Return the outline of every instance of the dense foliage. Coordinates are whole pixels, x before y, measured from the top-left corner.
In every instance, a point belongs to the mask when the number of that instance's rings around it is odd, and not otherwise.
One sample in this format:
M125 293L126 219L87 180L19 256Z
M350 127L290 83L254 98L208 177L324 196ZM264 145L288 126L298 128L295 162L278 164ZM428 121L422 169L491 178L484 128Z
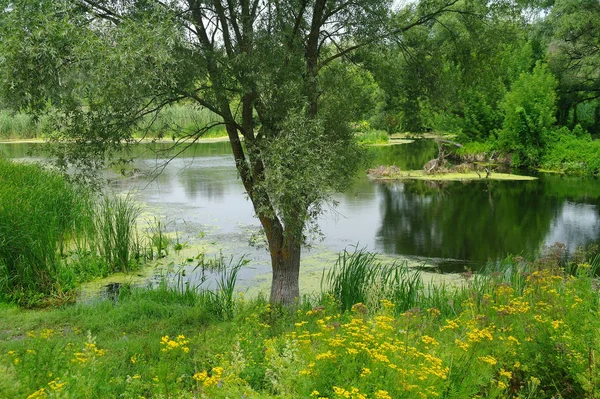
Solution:
M588 146L589 138L600 138L600 49L596 39L599 34L600 6L597 1L554 0L541 2L532 1L512 2L462 1L461 12L444 14L436 18L438 25L423 26L406 33L402 42L393 42L360 53L353 58L370 70L380 90L379 103L368 116L373 127L391 132L424 132L432 130L444 133L456 133L460 142L485 144L488 158L500 152L512 154L513 166L538 167L575 173L598 174L596 156L586 152L585 157L566 151L559 163L557 155L565 147L556 145L555 135L564 137L567 131L587 132L591 136L570 135L569 141L579 147Z

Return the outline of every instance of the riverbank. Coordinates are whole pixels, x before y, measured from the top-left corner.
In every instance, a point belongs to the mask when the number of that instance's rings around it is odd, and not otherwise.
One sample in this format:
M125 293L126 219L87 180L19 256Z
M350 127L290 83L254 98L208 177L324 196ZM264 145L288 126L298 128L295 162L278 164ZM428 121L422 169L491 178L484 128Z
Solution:
M294 310L272 308L262 297L251 300L237 295L227 307L218 306L213 297L190 291L177 291L162 285L155 289L132 289L124 285L111 297L93 302L41 311L26 311L10 305L0 305L0 397L41 398L45 397L202 398L244 397L249 398L376 398L452 397L484 397L571 398L592 397L600 381L593 354L600 350L597 332L600 327L597 282L593 277L599 262L571 267L566 271L547 258L532 262L515 259L481 275L464 274L465 285L453 289L414 284L401 290L407 295L378 296L377 284L363 288L370 294L362 303L343 309L339 293L326 288L323 294L303 299Z
M137 144L148 143L171 144L176 142L179 143L192 143L196 142L201 143L210 143L225 142L229 141L228 137L226 136L212 137L201 137L197 139L190 139L188 138L175 140L162 138L162 139L149 138L145 138L135 139ZM39 138L23 139L17 138L15 139L8 139L0 140L0 144L15 144L38 143L44 143L47 141L43 138Z

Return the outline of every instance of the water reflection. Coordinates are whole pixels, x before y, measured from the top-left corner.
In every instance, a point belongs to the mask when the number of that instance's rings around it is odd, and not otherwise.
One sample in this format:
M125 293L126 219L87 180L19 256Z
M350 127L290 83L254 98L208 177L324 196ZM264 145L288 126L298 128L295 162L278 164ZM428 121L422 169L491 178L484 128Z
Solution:
M377 233L378 245L384 252L407 254L439 258L461 259L479 262L501 258L507 254L530 253L535 252L548 231L557 202L543 195L537 182L506 182L494 181L465 183L453 182L431 186L427 182L413 181L379 186L383 211L380 228Z

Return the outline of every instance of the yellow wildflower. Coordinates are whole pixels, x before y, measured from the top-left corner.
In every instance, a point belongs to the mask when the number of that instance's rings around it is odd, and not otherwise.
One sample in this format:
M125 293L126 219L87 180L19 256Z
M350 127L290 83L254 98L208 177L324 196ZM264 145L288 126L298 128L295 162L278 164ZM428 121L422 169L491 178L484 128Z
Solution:
M379 390L374 393L376 399L392 399L392 398L386 390Z
M499 373L499 375L505 377L509 379L512 379L512 373L503 369L501 369Z
M497 360L493 357L488 355L489 356L482 356L477 358L482 361L491 365L495 365L497 364Z
M438 346L439 344L439 342L430 336L425 335L421 337L422 342L426 344L427 345L431 345Z
M47 392L46 394L45 388L41 388L33 393L26 398L29 399L37 399L46 398L47 396Z
M48 384L51 390L56 391L58 392L62 390L67 383L68 382L59 382L59 379L57 379L50 381Z

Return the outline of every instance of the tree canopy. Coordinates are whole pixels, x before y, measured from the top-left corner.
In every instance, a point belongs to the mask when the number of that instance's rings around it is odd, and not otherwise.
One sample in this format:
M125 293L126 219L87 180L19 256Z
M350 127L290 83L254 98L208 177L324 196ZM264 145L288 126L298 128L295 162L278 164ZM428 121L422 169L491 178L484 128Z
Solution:
M299 296L298 278L303 231L333 192L342 189L355 172L361 157L349 126L358 93L349 83L356 74L351 63L345 62L354 51L392 38L400 43L412 28L433 25L439 16L456 9L458 0L422 0L395 11L388 0L138 0L4 0L0 2L1 97L14 108L36 113L49 113L52 123L51 141L55 142L59 164L64 168L74 165L88 171L102 165L105 153L131 141L132 130L144 129L163 108L176 102L189 102L218 114L225 126L239 175L267 237L273 271L271 302L289 304ZM209 127L203 126L187 136L192 142L200 137Z

